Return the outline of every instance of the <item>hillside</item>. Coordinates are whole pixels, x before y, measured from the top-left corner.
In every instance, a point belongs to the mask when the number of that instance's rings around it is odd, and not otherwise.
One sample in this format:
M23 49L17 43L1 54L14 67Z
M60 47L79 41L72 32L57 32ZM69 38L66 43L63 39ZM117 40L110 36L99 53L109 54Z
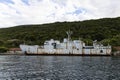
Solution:
M79 39L79 38L86 42L87 42L88 45L91 45L92 41L93 40L97 40L106 45L109 43L110 44L116 46L120 45L120 17L116 18L107 18L95 20L91 20L75 22L59 22L47 24L39 25L24 25L18 26L7 28L1 28L0 31L0 46L9 47L18 47L20 43L33 44L40 44L38 45L44 44L42 43L46 40L52 39L50 38L61 40L65 37L67 37L67 36L65 32L70 29L72 31L73 31L72 39Z

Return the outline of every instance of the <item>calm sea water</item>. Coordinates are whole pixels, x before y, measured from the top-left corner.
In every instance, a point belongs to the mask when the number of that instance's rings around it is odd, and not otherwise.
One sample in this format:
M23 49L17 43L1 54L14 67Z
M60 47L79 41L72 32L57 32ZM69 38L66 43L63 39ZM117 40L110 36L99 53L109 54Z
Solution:
M5 56L0 56L0 80L10 80L8 79L17 80L15 79L22 80L41 80L39 79L45 80L43 79L52 80L50 79L58 80L60 79L65 80L67 79L72 80L76 79L83 80L120 80L120 57L87 57L89 56L84 57L78 56L27 56L11 55L7 55Z

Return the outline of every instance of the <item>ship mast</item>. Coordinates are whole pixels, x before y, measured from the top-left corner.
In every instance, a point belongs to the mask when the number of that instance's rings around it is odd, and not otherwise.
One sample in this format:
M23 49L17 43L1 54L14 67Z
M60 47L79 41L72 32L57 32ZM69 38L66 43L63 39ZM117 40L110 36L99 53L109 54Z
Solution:
M69 31L66 32L68 36L68 41L72 40L71 39L71 36L73 32L69 30Z

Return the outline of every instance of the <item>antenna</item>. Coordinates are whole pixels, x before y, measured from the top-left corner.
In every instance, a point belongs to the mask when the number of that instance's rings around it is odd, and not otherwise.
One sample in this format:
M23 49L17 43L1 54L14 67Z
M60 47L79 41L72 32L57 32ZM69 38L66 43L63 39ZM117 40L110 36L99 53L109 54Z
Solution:
M73 32L69 30L69 31L66 32L68 36L68 41L72 40L71 39L71 36Z

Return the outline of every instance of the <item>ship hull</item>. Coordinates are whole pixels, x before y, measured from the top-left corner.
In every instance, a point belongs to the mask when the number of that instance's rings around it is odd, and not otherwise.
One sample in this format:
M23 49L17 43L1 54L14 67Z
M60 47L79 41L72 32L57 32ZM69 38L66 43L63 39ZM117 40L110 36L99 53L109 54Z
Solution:
M110 54L51 54L45 53L41 54L35 53L27 53L24 55L31 55L35 56L33 55L46 56L113 56Z

